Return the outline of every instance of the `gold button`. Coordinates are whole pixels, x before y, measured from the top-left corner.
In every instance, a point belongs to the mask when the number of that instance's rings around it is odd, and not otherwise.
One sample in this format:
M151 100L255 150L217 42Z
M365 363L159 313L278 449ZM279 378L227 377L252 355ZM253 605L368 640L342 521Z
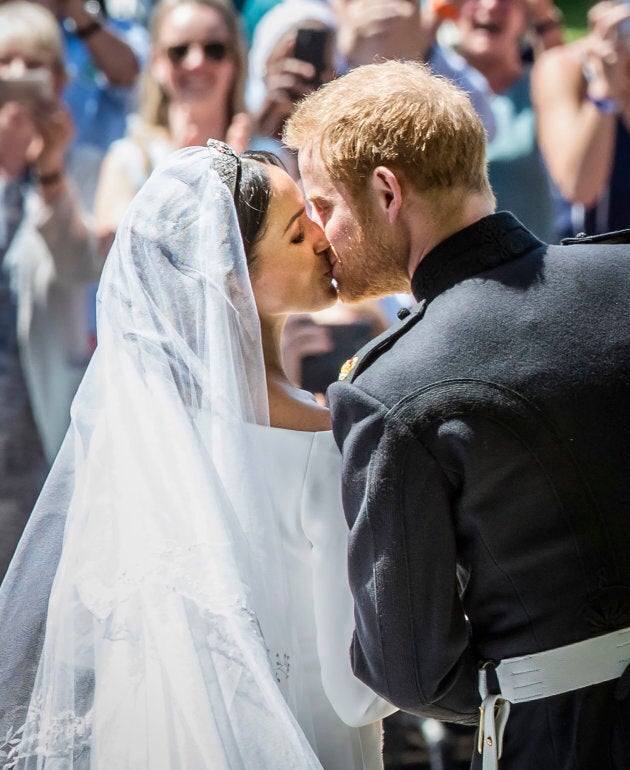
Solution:
M486 740L487 745L491 747L493 742L491 737L487 737Z

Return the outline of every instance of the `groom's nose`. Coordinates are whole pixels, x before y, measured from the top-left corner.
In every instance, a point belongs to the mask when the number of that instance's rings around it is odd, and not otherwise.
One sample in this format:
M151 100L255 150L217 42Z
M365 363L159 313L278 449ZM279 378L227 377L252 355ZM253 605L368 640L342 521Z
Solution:
M309 226L313 231L313 246L316 253L323 253L329 248L330 244L322 227L316 222L312 220L309 220Z

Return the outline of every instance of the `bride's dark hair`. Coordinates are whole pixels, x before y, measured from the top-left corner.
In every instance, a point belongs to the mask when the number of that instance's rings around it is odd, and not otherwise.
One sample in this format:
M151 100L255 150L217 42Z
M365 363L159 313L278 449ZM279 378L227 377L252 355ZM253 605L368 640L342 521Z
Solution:
M270 178L265 166L272 165L286 169L280 158L271 152L250 150L240 154L240 175L235 196L235 202L238 220L248 265L250 269L256 258L256 245L265 232L266 226L266 218L272 194Z

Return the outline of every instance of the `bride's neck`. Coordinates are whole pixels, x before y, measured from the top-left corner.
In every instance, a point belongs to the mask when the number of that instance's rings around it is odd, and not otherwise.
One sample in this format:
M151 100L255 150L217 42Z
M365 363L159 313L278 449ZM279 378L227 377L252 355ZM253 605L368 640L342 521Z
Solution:
M306 395L304 391L290 381L282 364L281 339L285 318L275 317L271 319L260 318L262 343L269 405L270 422L272 426L301 431L315 431L328 430L330 426L330 418L328 410Z
M268 383L286 384L290 384L282 362L281 341L282 333L286 319L283 317L275 317L271 319L260 318L262 346L266 376Z

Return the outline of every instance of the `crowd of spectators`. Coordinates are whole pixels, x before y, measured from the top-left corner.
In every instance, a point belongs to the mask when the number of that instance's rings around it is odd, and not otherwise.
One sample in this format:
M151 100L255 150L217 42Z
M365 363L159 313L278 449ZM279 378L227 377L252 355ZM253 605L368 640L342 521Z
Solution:
M487 130L490 177L500 209L509 209L541 239L552 243L581 231L592 233L629 227L630 95L630 5L604 0L590 10L588 35L572 43L564 42L562 14L551 0L209 0L9 0L0 4L0 580L68 424L72 398L94 350L96 290L99 272L126 207L156 164L174 149L220 138L239 150L254 148L275 149L298 181L298 166L280 141L283 123L301 97L350 68L382 58L420 59L467 90ZM358 325L371 336L395 319L395 309L409 299L402 296L352 311L345 307L289 324L284 350L298 384L305 356L313 369L319 355L333 372L338 361L329 357L338 342L330 327ZM409 766L386 741L390 767Z

